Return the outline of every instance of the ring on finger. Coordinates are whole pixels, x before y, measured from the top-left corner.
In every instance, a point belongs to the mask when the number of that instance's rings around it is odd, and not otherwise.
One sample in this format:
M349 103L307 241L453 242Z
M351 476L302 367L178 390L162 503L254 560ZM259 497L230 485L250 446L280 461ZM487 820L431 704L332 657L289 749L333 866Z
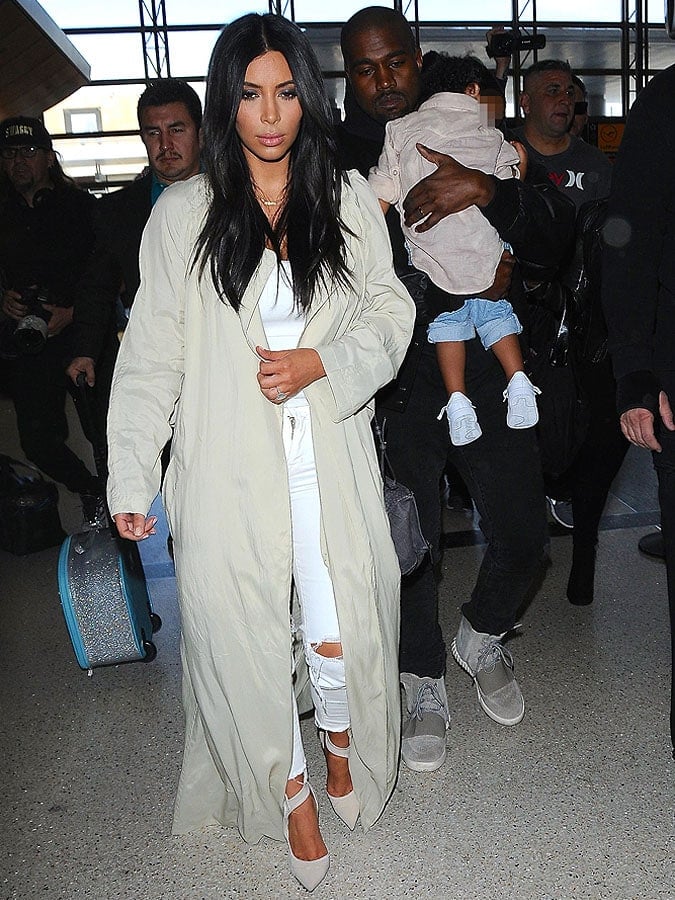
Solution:
M288 394L280 390L278 386L276 388L277 394L276 398L276 402L283 402L288 398Z

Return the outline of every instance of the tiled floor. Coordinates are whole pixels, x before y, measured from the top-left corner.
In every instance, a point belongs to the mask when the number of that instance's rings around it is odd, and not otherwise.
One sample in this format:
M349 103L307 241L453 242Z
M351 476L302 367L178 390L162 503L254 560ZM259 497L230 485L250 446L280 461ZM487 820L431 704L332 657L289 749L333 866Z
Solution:
M509 642L527 705L525 721L512 730L493 723L478 709L471 681L450 658L446 678L452 713L446 766L425 776L402 769L394 796L379 823L369 832L346 833L323 801L319 815L333 856L329 875L313 895L319 898L433 898L437 900L567 900L571 898L642 900L675 897L674 775L668 732L669 653L663 565L638 554L636 540L659 520L649 457L632 451L614 488L600 541L596 599L591 607L572 607L563 596L571 552L571 535L558 527L551 529L551 565L517 636ZM61 615L55 576L57 548L22 558L0 552L0 755L3 777L0 808L3 836L0 858L0 898L92 900L214 900L218 898L288 898L306 895L287 872L285 847L268 840L246 847L235 832L216 829L182 838L170 837L171 806L180 763L182 732L178 622L174 584L162 536L144 548L153 602L163 621L156 661L97 670L91 679L77 667ZM441 617L446 638L451 639L459 619L459 607L473 584L482 548L470 515L447 513L450 548L443 563ZM0 451L17 452L10 403L0 396ZM321 782L320 753L309 722L305 724L309 762ZM64 497L63 523L73 531L78 525L78 506Z

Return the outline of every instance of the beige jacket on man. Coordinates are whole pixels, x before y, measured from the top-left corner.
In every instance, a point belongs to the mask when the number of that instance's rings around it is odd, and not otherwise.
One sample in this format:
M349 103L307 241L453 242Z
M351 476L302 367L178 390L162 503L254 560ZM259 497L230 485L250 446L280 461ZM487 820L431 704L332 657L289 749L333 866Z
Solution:
M282 840L282 802L292 754L291 530L289 498L279 407L266 400L258 388L256 346L267 343L256 304L276 258L266 250L237 313L218 299L208 271L202 281L190 258L208 202L206 181L201 175L167 189L154 208L141 245L141 283L120 350L113 385L109 419L110 512L146 512L160 487L160 451L173 431L172 456L162 491L175 547L177 581L182 621L183 697L186 722L184 757L175 810L174 833L183 833L210 824L236 825L247 842L265 835ZM366 829L377 820L395 784L399 750L400 708L398 668L399 570L383 506L381 482L370 426L373 393L394 377L411 339L414 305L394 274L387 231L375 197L359 174L351 173L343 194L342 217L355 236L348 239L353 291L337 288L314 301L299 346L317 348L328 375L305 389L312 415L314 445L322 506L322 547L334 584L345 662L352 731L350 767ZM313 774L319 788L326 777L322 771Z

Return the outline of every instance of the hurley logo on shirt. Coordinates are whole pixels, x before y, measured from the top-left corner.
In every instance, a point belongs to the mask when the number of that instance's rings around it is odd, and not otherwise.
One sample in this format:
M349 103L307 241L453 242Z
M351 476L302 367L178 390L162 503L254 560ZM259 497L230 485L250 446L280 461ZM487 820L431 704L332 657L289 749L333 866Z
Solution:
M549 172L548 177L553 183L557 187L562 189L567 188L576 188L583 191L584 189L582 181L587 172L578 172L576 173L571 170L567 170L561 173Z

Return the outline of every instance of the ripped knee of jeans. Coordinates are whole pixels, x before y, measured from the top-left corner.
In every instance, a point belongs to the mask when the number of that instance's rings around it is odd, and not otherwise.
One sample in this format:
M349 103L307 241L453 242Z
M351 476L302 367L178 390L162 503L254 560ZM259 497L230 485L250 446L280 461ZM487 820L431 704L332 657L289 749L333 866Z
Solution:
M345 731L350 725L347 697L344 660L341 654L341 643L332 641L323 641L315 645L309 645L305 648L310 680L310 688L315 710L315 721L318 728L332 732ZM328 656L321 653L321 649L337 649L340 655Z

